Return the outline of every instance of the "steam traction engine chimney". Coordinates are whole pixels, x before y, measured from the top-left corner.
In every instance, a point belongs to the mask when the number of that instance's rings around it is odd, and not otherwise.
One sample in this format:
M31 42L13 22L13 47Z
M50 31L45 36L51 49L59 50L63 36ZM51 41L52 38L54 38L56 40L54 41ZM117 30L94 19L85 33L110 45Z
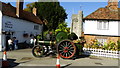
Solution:
M17 0L16 7L16 14L19 18L21 14L20 11L21 10L23 10L23 1L25 0Z

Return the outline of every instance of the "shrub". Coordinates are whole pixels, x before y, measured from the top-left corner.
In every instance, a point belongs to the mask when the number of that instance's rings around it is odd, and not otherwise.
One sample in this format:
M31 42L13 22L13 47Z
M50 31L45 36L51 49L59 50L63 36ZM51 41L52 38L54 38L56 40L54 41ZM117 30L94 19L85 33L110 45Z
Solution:
M101 44L97 41L99 40L94 39L92 40L91 40L89 44L87 46L90 48L101 48Z
M101 44L101 43L94 39L95 40L91 40L90 43L85 45L85 47L90 48L97 48L98 50L98 48L106 50L115 50L115 51L119 50L120 52L120 41L117 42L117 45L115 42L111 41L108 43L104 43L104 45Z
M115 48L115 44L116 46L115 42L111 41L108 43L108 50L114 50Z
M120 40L117 41L118 49L120 52Z
M106 41L102 47L102 49L107 50L108 50L108 43L107 45Z

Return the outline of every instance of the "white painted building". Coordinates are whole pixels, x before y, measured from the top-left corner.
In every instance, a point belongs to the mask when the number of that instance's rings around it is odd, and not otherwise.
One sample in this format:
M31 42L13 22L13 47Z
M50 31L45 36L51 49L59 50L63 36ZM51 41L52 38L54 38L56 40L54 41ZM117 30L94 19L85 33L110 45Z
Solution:
M2 4L2 10L0 10L0 51L2 51L2 48L6 46L7 48L7 41L9 37L12 38L12 37L16 37L19 42L19 43L27 41L25 42L29 43L30 38L33 38L29 36L32 35L34 35L35 36L39 34L41 34L42 30L42 22L37 16L32 13L25 11L21 10L24 8L20 6L22 4L23 6L23 2L17 2L17 6L16 8L9 4L3 3ZM0 5L1 7L1 3Z
M85 20L85 29L84 33L87 34L99 35L103 35L116 36L120 36L118 27L120 27L120 26L117 25L120 25L120 22L118 21L103 21L102 19L102 22L97 20Z
M91 40L96 39L101 43L104 45L105 42L113 41L117 43L118 40L120 40L120 28L119 30L120 26L120 20L119 15L120 17L119 13L120 14L119 10L120 8L118 8L118 1L116 0L108 0L108 5L106 7L97 9L97 10L92 13L84 18L85 27L84 28L85 40L86 38L87 43L90 43Z

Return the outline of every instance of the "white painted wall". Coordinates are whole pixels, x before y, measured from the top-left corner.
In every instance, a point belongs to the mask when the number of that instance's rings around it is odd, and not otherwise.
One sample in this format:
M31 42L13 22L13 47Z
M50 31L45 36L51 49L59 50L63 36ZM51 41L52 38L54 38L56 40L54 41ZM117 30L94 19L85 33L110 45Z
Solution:
M3 31L10 31L8 30L16 32L13 34L13 37L16 37L19 41L20 42L24 42L26 40L28 43L30 39L30 37L26 38L23 37L24 32L25 33L28 33L30 36L31 33L35 35L40 34L42 30L42 25L33 23L34 22L30 22L25 20L14 18L13 17L3 16L3 23L2 27ZM14 28L6 28L5 25L6 22L11 22L12 23L12 27ZM34 25L39 25L39 30L34 30Z
M118 23L118 34L120 37L120 20Z
M85 20L85 25L84 34L90 34L103 35L110 35L115 36L120 36L120 34L118 35L118 21L109 21L109 29L107 30L98 30L97 27L97 22L99 21L95 20ZM120 24L120 23L119 22L119 24ZM120 27L120 26L119 25L119 27Z
M2 51L1 38L1 30L2 18L2 14L1 9L2 11L2 4L0 0L0 51ZM2 68L2 60L0 60L0 68ZM0 59L2 59L2 53L0 53Z
M1 34L2 30L1 32L2 28L2 13L0 9L0 52L2 49L2 37L1 39L2 35L1 37L2 32Z

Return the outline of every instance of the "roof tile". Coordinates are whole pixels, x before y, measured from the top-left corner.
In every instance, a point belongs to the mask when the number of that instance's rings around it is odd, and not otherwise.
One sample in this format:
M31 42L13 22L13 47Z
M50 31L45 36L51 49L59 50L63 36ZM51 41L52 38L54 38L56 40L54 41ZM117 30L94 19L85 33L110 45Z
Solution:
M16 12L16 8L9 4L3 3L2 1L2 13L5 15L12 17L18 18L29 21L39 24L40 24L44 23L39 19L40 18L36 16L32 13L22 10L20 10L20 17L17 17Z
M120 11L119 13L120 9L119 7L118 10L112 10L108 8L100 8L98 9L89 15L84 18L85 19L101 19L114 20L120 20Z

